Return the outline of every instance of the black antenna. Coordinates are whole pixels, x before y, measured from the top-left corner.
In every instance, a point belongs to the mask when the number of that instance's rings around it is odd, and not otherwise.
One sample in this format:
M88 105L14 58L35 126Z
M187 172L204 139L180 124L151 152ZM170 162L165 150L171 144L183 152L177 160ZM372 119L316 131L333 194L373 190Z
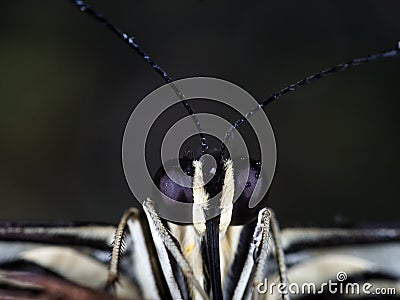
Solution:
M197 129L199 131L203 153L208 149L207 141L200 126L200 122L197 117L194 111L185 97L177 88L172 82L173 80L149 55L145 53L143 49L135 41L134 37L129 36L117 27L111 23L101 14L94 10L87 4L83 1L79 0L71 0L72 3L79 8L82 12L86 13L98 21L115 34L144 59L153 69L157 73L163 78L165 82L170 84L174 91L180 99L189 114L192 118Z
M225 149L225 144L232 135L233 130L238 128L250 118L257 112L265 107L272 102L280 98L286 94L290 93L294 91L298 88L309 84L325 77L334 73L342 71L367 63L379 60L397 56L400 54L400 41L399 41L396 48L382 52L365 56L367 57L356 58L346 63L342 63L309 76L286 87L274 93L256 107L248 112L241 118L235 122L225 135L224 139L221 145L221 149Z

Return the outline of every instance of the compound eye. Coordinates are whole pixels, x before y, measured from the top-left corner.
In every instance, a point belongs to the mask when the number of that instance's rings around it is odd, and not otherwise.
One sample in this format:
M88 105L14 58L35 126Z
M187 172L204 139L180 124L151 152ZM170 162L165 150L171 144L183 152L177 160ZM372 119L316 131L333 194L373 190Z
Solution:
M191 203L193 198L192 189L187 187L186 188L187 184L193 184L187 180L183 179L186 182L176 182L171 179L163 170L164 175L160 177L157 185L163 196L163 195L168 197L176 201L186 203ZM163 199L166 201L166 198Z
M170 161L164 164L166 165L160 168L157 172L154 178L154 182L159 191L154 191L155 199L154 198L156 207L161 207L169 209L173 208L177 204L170 199L183 203L193 203L193 192L192 188L193 184L193 166L192 168L193 160L191 159L185 158L178 161ZM186 176L181 176L181 171L184 170ZM174 180L167 174L170 174L176 180ZM168 168L168 173L166 172L165 168Z
M260 174L261 166L260 162L250 159L250 169L249 169L238 161L235 165L235 190L239 190L244 185L244 189L236 201L233 206L233 211L231 225L240 225L247 224L256 219L260 209L266 206L266 195L254 208L249 208L249 204L251 197L255 197L255 199L259 199L263 190L262 186L266 179L266 175L261 173Z

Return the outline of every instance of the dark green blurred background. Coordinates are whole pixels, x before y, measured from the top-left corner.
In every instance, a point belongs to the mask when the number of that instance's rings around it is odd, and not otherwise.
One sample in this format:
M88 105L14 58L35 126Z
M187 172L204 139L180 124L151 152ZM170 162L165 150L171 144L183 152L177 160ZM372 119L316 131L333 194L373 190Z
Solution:
M117 222L124 209L136 204L126 183L121 164L121 142L126 121L137 102L164 82L136 54L103 27L80 12L66 0L26 1L1 1L0 7L0 219L76 220ZM241 86L260 99L296 80L334 64L360 56L394 47L400 37L400 1L244 1L93 1L89 2L129 33L176 79L199 75L223 78ZM276 175L270 191L270 204L284 225L311 223L329 223L338 217L353 221L386 222L399 221L400 141L399 98L400 58L366 65L331 77L299 90L268 107L267 114L274 128L278 147L278 162Z

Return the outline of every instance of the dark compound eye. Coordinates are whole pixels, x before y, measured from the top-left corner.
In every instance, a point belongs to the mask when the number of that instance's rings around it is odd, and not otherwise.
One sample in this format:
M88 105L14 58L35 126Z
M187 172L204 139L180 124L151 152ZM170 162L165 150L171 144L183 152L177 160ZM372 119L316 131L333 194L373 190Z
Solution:
M234 160L235 164L234 165L235 191L239 190L239 188L244 186L244 189L234 204L231 225L241 225L249 223L257 218L258 213L260 209L266 206L266 196L253 208L249 208L249 204L251 197L255 197L255 199L259 199L262 197L263 183L267 181L266 175L261 172L261 162L256 160L250 159L250 169L248 170L244 163L241 163L241 160Z
M193 166L193 160L188 158L183 158L181 159L167 162L164 167L161 167L156 174L154 180L156 185L161 193L162 199L158 199L165 205L174 205L165 197L168 197L176 201L186 203L193 203L193 192L192 188L193 184L193 175L194 171ZM173 175L174 180L167 175L166 168L168 171L168 173ZM182 176L182 172L183 171L185 176Z

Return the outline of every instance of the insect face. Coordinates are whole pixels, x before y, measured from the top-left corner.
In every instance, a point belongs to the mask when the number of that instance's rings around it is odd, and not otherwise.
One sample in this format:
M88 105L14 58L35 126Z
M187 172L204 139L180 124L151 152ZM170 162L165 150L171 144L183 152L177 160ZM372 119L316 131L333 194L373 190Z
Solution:
M236 159L224 158L217 150L211 154L207 154L212 156L212 160L203 159L201 160L196 159L190 154L182 158L178 161L172 161L165 166L160 168L155 177L155 183L165 197L160 199L159 205L175 205L169 199L185 203L193 203L193 199L194 190L193 185L196 171L195 162L200 163L204 177L211 178L204 186L204 191L207 197L213 197L219 194L224 195L224 190L232 189L233 191L240 190L240 187L244 186L243 190L234 203L232 216L231 225L241 225L246 224L254 220L257 216L258 212L261 208L266 206L266 201L262 201L255 207L249 209L249 202L254 193L257 198L260 187L255 190L258 181L262 182L263 178L260 173L261 171L261 162L250 159L250 167L245 164L243 159ZM179 174L181 169L190 177L180 177L174 175ZM165 168L168 168L169 174L172 174L174 181L167 173ZM215 165L211 161L217 162ZM229 171L227 175L227 168Z

